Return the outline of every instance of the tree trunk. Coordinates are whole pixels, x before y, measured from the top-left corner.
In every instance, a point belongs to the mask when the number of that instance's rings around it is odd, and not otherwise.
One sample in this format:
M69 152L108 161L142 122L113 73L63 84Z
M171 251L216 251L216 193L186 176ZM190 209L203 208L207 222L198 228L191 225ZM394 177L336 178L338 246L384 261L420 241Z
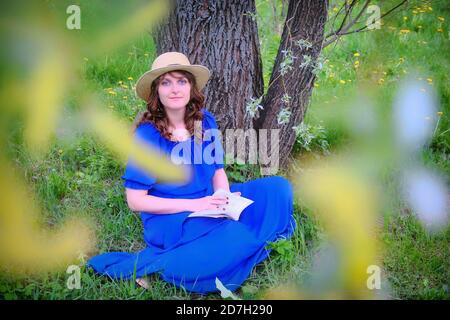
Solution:
M200 64L209 68L212 73L210 80L204 90L206 97L206 108L215 114L220 129L233 128L247 129L252 127L252 120L246 112L245 106L251 97L260 97L263 93L262 65L259 48L259 42L255 16L256 12L254 1L230 0L177 0L171 13L156 31L157 54L172 51L181 52L187 56L192 64Z
M261 104L265 108L259 111L259 118L253 120L245 108L251 98L260 98L263 94L263 74L256 21L254 0L174 0L171 13L155 32L157 54L172 51L178 51L187 55L192 64L201 64L206 66L213 72L204 92L206 96L206 108L215 114L220 130L231 129L268 129L269 132L260 132L258 145L261 149L261 137L268 138L266 159L273 159L272 149L275 153L278 148L271 148L272 144L278 144L278 140L271 141L271 129L280 129L279 160L281 166L285 167L295 141L295 133L292 127L300 124L304 117L311 94L315 77L312 66L300 67L305 61L302 55L309 55L313 65L321 51L328 6L328 0L303 0L291 1L283 0L283 9L288 3L288 10L280 46L272 74L267 94ZM291 52L294 60L288 73L281 75L280 70L286 50ZM278 117L282 108L292 112L286 123L279 124ZM295 42L299 40L306 40L314 45L310 48L300 47ZM247 143L244 144L245 155L242 160L246 161L249 157ZM281 101L287 96L291 97L288 102ZM254 147L257 143L246 141Z
M271 78L268 91L262 102L264 109L260 111L260 116L255 122L255 128L280 129L281 142L279 146L280 163L281 167L285 167L289 155L295 142L295 131L291 128L300 124L303 120L312 91L315 78L313 71L315 62L321 52L324 33L324 28L327 17L328 0L299 0L297 1L290 1L281 41ZM282 76L281 72L281 65L285 57L285 51L290 51L294 58L289 71ZM285 109L292 112L287 122L279 125L278 116L281 109ZM305 40L314 45L310 48L297 45L296 40ZM301 66L306 60L303 55L310 55L312 63L308 66ZM289 102L283 102L282 98L287 94L290 98Z

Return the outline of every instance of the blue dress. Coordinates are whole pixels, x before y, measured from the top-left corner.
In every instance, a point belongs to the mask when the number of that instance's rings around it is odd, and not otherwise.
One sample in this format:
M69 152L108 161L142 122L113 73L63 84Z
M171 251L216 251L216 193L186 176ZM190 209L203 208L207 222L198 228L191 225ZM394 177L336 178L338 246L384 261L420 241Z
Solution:
M293 214L293 194L292 187L288 180L277 175L253 180L245 183L235 183L230 185L231 192L240 191L242 196L255 201L243 211L239 221L224 218L188 217L191 212L186 211L175 214L153 214L149 212L141 212L144 240L147 248L137 253L111 252L92 257L86 264L97 272L115 279L133 279L157 272L163 280L190 291L203 294L218 291L215 281L217 277L227 289L235 292L250 275L252 268L269 256L270 250L265 246L270 242L290 238L296 226ZM192 160L191 169L193 173L189 182L184 184L173 184L159 182L156 178L144 172L129 159L123 176L125 188L148 190L148 194L160 197L194 199L214 194L212 179L216 169L223 168L223 161L196 163ZM162 137L157 129L151 124L145 123L136 128L135 138L152 145L169 154L173 148L181 143L191 144L192 148L201 146L192 139L181 142L174 142ZM203 108L203 129L217 129L217 124L212 114ZM216 143L212 153L217 159L223 158L223 148L218 140L202 141L203 149L211 143Z

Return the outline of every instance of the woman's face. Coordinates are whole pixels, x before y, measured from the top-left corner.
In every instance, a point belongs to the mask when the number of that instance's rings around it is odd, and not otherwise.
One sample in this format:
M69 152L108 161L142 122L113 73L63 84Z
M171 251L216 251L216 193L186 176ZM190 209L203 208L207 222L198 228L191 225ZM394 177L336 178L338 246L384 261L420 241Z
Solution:
M159 98L164 107L173 110L179 110L185 108L190 100L191 85L186 77L182 74L178 72L173 72L170 74L168 73L164 75L158 87Z

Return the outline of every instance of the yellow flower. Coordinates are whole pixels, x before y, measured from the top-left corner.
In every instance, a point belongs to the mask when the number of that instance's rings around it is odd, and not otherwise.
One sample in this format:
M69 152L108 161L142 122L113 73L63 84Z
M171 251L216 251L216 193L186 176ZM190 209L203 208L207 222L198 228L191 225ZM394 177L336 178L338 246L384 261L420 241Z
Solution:
M341 80L339 81L341 84L345 84L347 82L345 80Z
M443 32L443 29L442 28L438 28L437 31L438 32Z
M427 81L431 84L433 82L432 78L427 78Z
M444 113L440 111L436 113L438 114L436 115L442 116L443 114Z
M355 52L354 55L355 57L359 57L361 55L357 52Z
M378 81L378 84L381 85L383 84L385 80L382 78L381 77Z
M134 79L130 76L126 79L131 80L132 80Z
M440 20L441 22L445 21L445 18L440 16L439 15L438 20Z
M117 93L115 91L111 90L107 92L112 95L117 95Z
M129 98L127 96L123 96L123 99L126 100Z
M402 57L400 57L399 60L400 63L404 63L405 59Z
M412 14L417 14L419 12L416 10L411 11L414 13Z
M314 84L314 87L319 87L319 85L316 81Z
M403 20L406 21L408 20L408 17L407 16L403 16Z
M401 29L400 32L400 34L406 34L410 32L410 30L408 29Z
M333 9L334 12L337 12L338 10L337 6L336 8L335 6Z
M60 148L58 151L59 154L62 154L63 152L62 148L61 150Z
M354 67L357 68L358 68L360 63L357 59L354 63Z
M128 89L128 85L121 85L122 88L127 89Z
M431 11L433 10L431 6L428 6L428 10Z

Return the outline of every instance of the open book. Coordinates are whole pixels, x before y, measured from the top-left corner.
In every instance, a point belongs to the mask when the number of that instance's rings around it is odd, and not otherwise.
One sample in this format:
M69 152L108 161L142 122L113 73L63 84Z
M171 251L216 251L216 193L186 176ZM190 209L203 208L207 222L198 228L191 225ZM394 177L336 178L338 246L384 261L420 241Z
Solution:
M206 217L219 218L223 217L231 219L238 221L243 210L255 201L251 200L241 196L238 196L222 189L219 189L212 195L217 196L225 196L229 198L229 203L224 205L220 205L218 209L208 210L204 210L191 213L188 217Z

